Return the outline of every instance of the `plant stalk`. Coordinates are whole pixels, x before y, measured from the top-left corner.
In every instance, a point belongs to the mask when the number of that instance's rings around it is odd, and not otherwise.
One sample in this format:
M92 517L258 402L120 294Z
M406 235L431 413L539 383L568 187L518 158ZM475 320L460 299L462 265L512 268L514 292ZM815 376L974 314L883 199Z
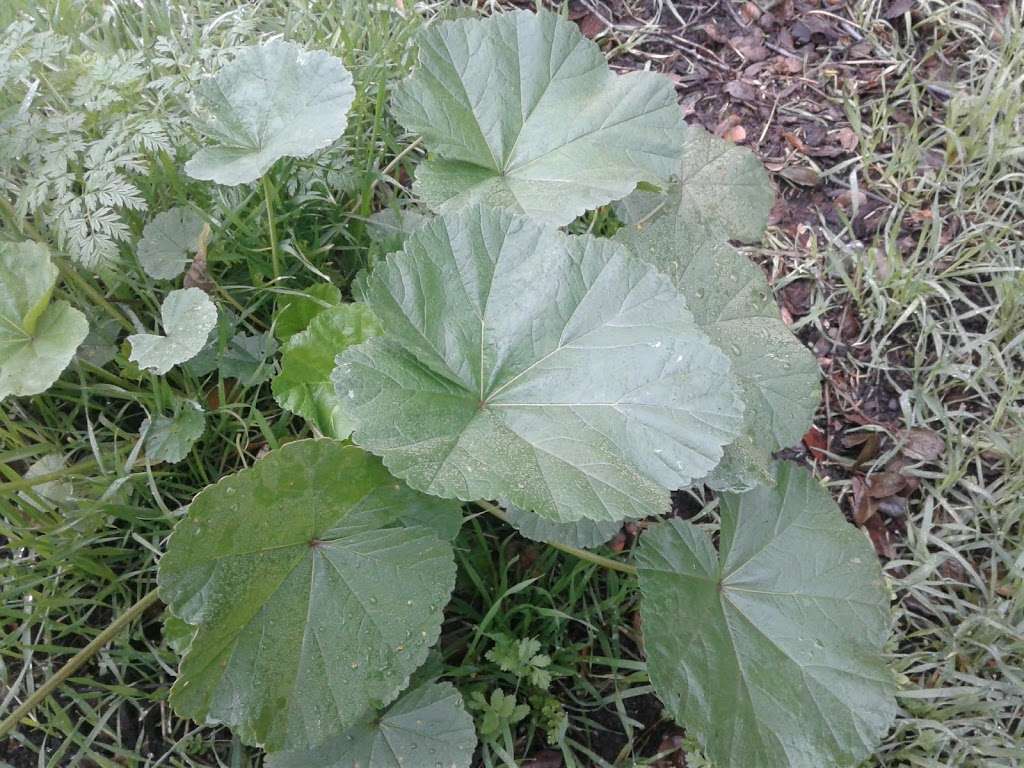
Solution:
M0 738L4 737L15 728L23 718L50 695L78 669L137 618L158 599L158 590L154 588L131 606L86 646L72 657L63 667L42 685L6 718L0 724Z
M586 550L558 543L548 542L548 545L586 561L594 563L608 569L635 576L638 572L635 566L596 554ZM476 504L492 515L509 525L508 520L501 509L492 503L485 501L477 501Z
M280 265L276 227L272 199L272 191L268 176L264 175L261 179L261 185L263 189L268 223L268 231L270 242L273 274L275 279L280 278Z

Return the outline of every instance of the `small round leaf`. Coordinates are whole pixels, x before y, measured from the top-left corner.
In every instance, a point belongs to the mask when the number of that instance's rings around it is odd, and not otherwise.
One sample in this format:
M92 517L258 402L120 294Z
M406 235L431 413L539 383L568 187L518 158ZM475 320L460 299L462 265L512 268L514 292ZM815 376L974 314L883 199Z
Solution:
M173 279L183 272L188 262L189 254L196 252L203 229L204 221L197 213L187 208L176 207L158 214L153 220L146 224L137 247L137 254L140 264L147 275L155 279Z

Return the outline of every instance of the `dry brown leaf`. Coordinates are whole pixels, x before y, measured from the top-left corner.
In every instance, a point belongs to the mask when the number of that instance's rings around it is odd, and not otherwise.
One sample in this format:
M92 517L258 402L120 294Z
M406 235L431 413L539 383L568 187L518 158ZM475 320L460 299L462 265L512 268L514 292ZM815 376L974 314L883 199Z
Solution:
M945 443L941 436L931 429L919 427L906 431L905 442L902 449L904 454L913 459L924 461L933 461L943 454L945 447Z

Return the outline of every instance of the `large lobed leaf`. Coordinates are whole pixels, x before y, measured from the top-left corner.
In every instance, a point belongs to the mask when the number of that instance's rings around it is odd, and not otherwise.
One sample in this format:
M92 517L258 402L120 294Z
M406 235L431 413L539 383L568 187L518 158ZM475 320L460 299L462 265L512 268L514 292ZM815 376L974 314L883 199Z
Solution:
M84 315L64 301L51 302L52 292L58 276L58 269L52 262L49 250L43 245L30 242L0 242L0 400L9 396L27 396L44 392L53 384L70 362L76 350L88 334L88 323Z
M464 19L437 24L421 34L418 67L396 92L395 115L408 130L421 134L433 156L417 168L416 190L429 206L444 212L476 202L502 207L557 225L567 224L585 211L627 195L639 181L659 182L668 178L678 166L683 123L671 80L655 73L636 72L621 76L612 73L598 46L583 36L575 24L553 13L517 11L479 19Z
M868 540L845 520L829 495L806 470L779 465L775 486L739 495L723 494L720 552L716 554L711 538L697 526L674 518L645 532L636 554L642 600L641 606L648 670L655 689L676 720L698 736L711 760L718 766L788 766L792 768L857 765L872 750L895 716L894 681L880 654L889 630L888 600L877 559Z
M158 572L161 595L175 615L198 627L170 696L176 712L199 722L228 724L245 742L273 749L311 748L358 721L372 708L387 705L401 690L439 635L443 608L454 586L455 568L451 545L425 526L393 527L411 511L404 506L410 499L377 460L355 447L323 439L292 443L201 492L191 504L188 515L175 529Z
M213 77L198 84L197 96L204 119L202 128L216 144L199 150L186 164L185 169L191 177L228 185L236 185L257 180L282 156L305 157L328 146L342 135L355 94L351 76L340 60L322 51L307 51L292 43L275 40L264 44L248 47Z
M461 694L449 683L427 683L406 693L380 715L375 713L315 749L281 753L270 755L267 762L268 768L412 768L419 766L441 766L445 768L469 768L476 744L476 736L472 717L464 710Z
M342 354L333 377L339 396L356 423L355 442L382 456L392 472L427 493L467 500L500 497L554 521L617 520L666 512L669 489L686 486L712 470L740 426L742 408L729 375L728 359L696 329L679 294L663 276L610 241L570 236L511 213L475 206L457 214L442 216L410 235L402 251L390 256L363 282L364 297L386 333Z
M771 480L769 469L774 451L798 442L809 426L819 400L819 374L815 358L783 323L762 271L726 242L729 238L754 242L762 236L772 201L772 190L766 174L754 154L714 137L702 129L690 127L687 131L680 181L663 194L636 192L617 209L627 220L639 222L621 229L615 239L629 246L635 255L667 275L682 294L699 327L729 356L746 407L741 437L727 447L723 460L706 482L717 489L742 490Z

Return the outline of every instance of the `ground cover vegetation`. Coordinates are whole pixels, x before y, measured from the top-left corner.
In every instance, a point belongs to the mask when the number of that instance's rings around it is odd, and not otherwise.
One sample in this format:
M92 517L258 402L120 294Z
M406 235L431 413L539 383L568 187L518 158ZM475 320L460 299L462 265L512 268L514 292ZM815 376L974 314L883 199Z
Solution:
M169 4L57 3L0 10L0 213L0 397L3 610L1 759L12 765L533 765L1015 765L1021 761L1022 546L1022 59L1020 9L1012 4L575 3L549 10L398 3L224 5L195 1Z

